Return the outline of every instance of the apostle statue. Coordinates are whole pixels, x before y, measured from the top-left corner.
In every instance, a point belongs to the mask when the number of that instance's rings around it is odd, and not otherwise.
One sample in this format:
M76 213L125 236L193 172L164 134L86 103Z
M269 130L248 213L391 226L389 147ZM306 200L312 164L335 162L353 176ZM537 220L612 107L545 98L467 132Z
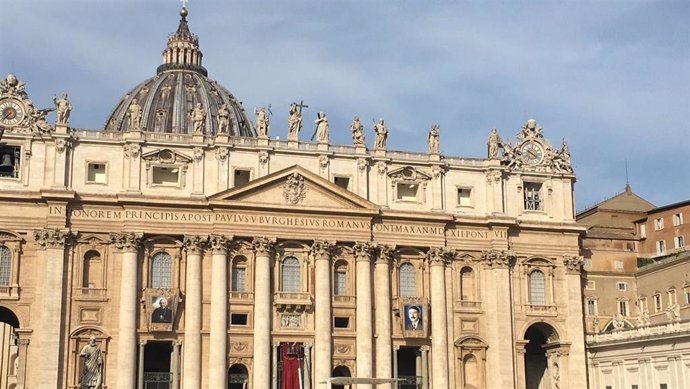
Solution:
M362 123L360 121L359 117L355 116L352 122L350 127L352 131L352 140L354 146L365 146L365 140Z
M195 108L191 113L191 118L193 125L193 133L203 134L205 120L207 115L205 110L202 107L202 103L197 103Z
M301 114L298 109L297 104L293 102L290 106L289 112L288 125L288 140L297 141L300 128L301 128L302 119Z
M501 141L500 137L497 134L497 129L493 127L487 141L488 153L488 158L492 160L498 159L498 153Z
M142 110L141 106L137 104L137 100L135 98L130 105L128 109L127 115L128 121L128 130L138 130L141 128Z
M65 92L58 100L56 96L53 96L53 101L56 107L56 124L61 125L67 125L68 121L72 108L72 106L68 99L68 96Z
M439 127L435 124L429 129L427 141L429 154L439 154Z
M318 143L328 143L329 134L329 130L328 121L326 116L324 112L317 112L317 118L315 121L316 126L316 130L315 134Z
M230 112L227 107L228 106L224 103L219 106L218 113L218 133L223 134L228 132L229 126L230 116Z
M374 146L374 150L385 149L387 140L388 130L384 124L384 119L380 118L379 122L374 125L374 131L376 135Z
M84 358L84 367L79 379L80 389L101 389L102 385L102 369L103 361L101 349L97 344L95 336L91 336L88 344L81 348L80 357Z
M259 137L268 137L268 133L269 119L265 107L262 106L257 109L255 108L254 112L256 116L256 127Z

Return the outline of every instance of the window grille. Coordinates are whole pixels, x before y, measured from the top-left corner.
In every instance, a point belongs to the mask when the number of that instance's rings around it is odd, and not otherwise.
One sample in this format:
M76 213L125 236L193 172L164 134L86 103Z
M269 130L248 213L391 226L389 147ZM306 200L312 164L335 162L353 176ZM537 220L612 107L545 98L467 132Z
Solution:
M0 246L0 286L8 286L10 282L11 253L9 248L5 246Z
M342 268L337 268L334 273L334 295L342 296L347 294L346 275L346 271Z
M300 273L299 262L296 258L292 257L288 257L283 261L282 268L281 283L283 292L300 292Z
M544 273L538 270L536 270L529 274L529 287L530 303L533 305L545 305L545 280Z
M239 267L235 264L232 269L232 280L231 287L233 292L244 292L246 283L246 269L243 267Z
M153 288L168 289L172 287L172 258L168 253L160 252L154 255L151 260L151 266L150 287Z
M399 271L399 293L401 297L412 297L416 296L416 283L415 270L413 265L409 263L405 263L400 266Z

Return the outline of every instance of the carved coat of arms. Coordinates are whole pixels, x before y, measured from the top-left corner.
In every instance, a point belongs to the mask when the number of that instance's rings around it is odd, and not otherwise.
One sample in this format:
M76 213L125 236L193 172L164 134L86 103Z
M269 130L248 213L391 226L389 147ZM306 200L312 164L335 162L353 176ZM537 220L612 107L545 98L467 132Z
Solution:
M283 187L283 196L289 204L295 205L301 202L305 197L306 193L306 189L304 183L304 178L300 174L296 173L292 173L288 178Z

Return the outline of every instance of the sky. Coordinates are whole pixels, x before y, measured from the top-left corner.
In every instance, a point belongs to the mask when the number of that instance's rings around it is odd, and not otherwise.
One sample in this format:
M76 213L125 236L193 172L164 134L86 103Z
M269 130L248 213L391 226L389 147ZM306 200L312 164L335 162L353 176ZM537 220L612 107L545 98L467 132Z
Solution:
M425 152L426 135L431 124L440 125L442 155L486 158L486 140L491 128L497 128L502 139L514 141L522 123L534 117L554 147L567 140L577 178L575 189L576 209L581 210L625 190L626 176L634 192L658 206L690 199L690 1L559 1L295 0L191 0L188 4L190 30L198 36L209 76L230 90L250 113L255 106L271 106L271 136L286 137L289 102L304 100L309 106L304 112L305 124L321 110L328 115L332 144L351 144L349 124L356 114L367 124L367 142L373 142L373 119L384 118L389 129L388 149ZM101 129L120 98L137 84L155 75L168 34L176 31L181 3L175 0L0 0L0 77L12 72L23 82L36 107L52 107L51 96L68 91L73 107L70 123L75 128ZM306 124L300 136L307 139L313 130Z

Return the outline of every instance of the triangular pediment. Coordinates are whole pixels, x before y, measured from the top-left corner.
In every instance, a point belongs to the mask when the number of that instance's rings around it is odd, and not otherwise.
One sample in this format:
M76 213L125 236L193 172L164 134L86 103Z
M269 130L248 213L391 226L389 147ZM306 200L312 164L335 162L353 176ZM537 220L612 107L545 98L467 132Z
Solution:
M242 186L226 190L210 197L209 202L217 204L229 204L310 209L348 210L378 213L379 206L297 165L287 168L252 181Z
M187 164L191 162L192 158L184 154L174 150L168 149L158 149L142 154L142 159L148 162L153 162L165 164Z

